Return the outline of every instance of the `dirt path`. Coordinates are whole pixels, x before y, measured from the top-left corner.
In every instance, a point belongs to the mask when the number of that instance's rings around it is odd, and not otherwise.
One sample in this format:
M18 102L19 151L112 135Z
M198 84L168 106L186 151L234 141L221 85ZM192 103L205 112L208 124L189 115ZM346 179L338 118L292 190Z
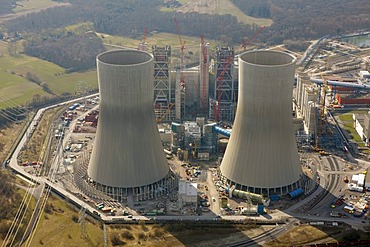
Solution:
M12 19L32 13L39 12L46 9L54 7L67 6L71 5L68 3L55 3L55 5L42 7L38 8L29 9L27 10L21 11L17 13L6 14L4 15L0 15L0 24L2 24Z

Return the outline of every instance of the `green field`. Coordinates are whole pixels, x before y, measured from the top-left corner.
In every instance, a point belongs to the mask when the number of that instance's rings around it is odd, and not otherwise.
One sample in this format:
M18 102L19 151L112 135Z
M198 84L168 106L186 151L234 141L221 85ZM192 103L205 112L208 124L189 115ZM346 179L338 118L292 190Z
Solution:
M14 9L15 14L16 13L24 11L32 10L37 9L42 9L48 7L60 5L57 2L49 0L28 0L26 1L17 1L18 6Z
M26 72L30 72L38 76L43 82L47 82L52 91L57 94L60 94L64 92L69 92L71 93L79 91L78 86L83 81L90 89L97 89L97 79L95 70L84 72L65 74L63 68L50 62L22 54L15 56L16 57L8 55L8 44L4 42L0 42L0 51L2 55L0 58L0 97L0 109L9 105L4 103L4 100L11 100L18 104L23 104L30 100L34 94L48 95L40 86L25 79Z
M232 0L221 0L220 2L220 6L218 9L218 13L216 13L221 15L226 14L230 14L234 16L239 20L237 21L247 24L256 24L260 26L269 26L272 24L272 20L270 19L257 18L253 17L247 15L243 12L230 1Z
M272 19L258 18L252 17L247 15L243 12L236 6L232 2L231 0L216 0L218 1L212 0L204 1L200 3L198 0L185 0L181 1L178 1L182 4L186 4L184 3L191 2L187 5L183 6L177 9L163 7L160 11L169 12L174 12L180 10L184 12L195 12L212 14L221 15L229 14L235 16L239 22L247 24L255 24L261 26L269 26L273 23Z

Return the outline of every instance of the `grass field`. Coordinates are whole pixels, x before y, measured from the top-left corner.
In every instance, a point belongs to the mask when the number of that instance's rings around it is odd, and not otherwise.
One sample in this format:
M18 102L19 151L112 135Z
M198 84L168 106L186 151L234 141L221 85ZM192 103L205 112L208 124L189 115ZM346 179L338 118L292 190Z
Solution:
M57 94L68 92L72 93L78 91L78 87L81 81L85 82L86 86L92 89L97 89L97 78L95 70L65 74L63 68L53 63L36 58L21 54L14 57L8 54L8 44L4 42L0 42L0 52L3 54L0 57L0 92L5 98L0 97L0 109L9 106L5 101L10 100L17 104L24 104L31 99L33 95L37 94L44 95L48 95L40 86L25 79L25 75L29 72L38 76L42 81L47 82L52 91Z
M257 18L252 17L247 15L234 5L231 0L216 0L218 1L210 0L201 2L200 4L198 0L191 0L186 2L188 3L178 9L184 12L194 12L214 14L222 15L226 14L230 14L236 17L238 21L247 24L256 24L260 26L269 26L273 23L271 19ZM170 11L172 10L164 7L163 11Z
M26 1L17 1L18 6L14 9L15 14L16 13L29 10L47 8L45 7L57 6L58 4L57 2L49 0L28 0Z
M247 15L243 12L230 1L232 0L221 0L220 3L221 1L220 5L223 6L219 8L219 10L218 14L222 15L223 14L230 14L235 16L238 20L240 22L247 24L256 24L260 26L269 26L273 23L271 19L258 18L252 17Z
M276 239L263 245L267 247L274 246L287 246L298 245L300 246L313 241L327 238L331 233L338 232L338 228L328 228L324 231L315 227L308 225L303 225L296 227L280 236ZM333 242L337 241L333 238L331 238L326 241Z
M78 246L82 247L95 246L103 246L103 232L97 223L93 223L87 220L85 222L86 231L92 243L92 245L86 238L82 237L82 229L81 225L72 219L73 216L78 218L78 212L61 200L51 195L48 200L48 206L50 210L50 213L44 213L41 217L40 222L36 230L34 238L30 246Z

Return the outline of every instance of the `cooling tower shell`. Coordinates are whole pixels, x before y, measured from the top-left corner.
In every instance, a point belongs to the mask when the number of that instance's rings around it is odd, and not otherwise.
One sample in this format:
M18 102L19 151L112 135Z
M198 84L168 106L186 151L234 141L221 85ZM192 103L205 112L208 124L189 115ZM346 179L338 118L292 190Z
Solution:
M263 50L246 52L239 57L239 82L238 105L232 134L220 167L221 174L230 184L242 189L261 194L285 194L298 187L298 183L302 174L295 140L292 115L292 93L296 58L286 53L280 52Z
M159 181L169 173L169 168L164 153L155 119L153 108L153 77L154 71L153 56L146 52L134 50L117 50L103 53L97 56L97 66L100 100L100 106L99 121L94 144L87 172L88 176L97 184L107 187L122 188L130 188L150 185Z

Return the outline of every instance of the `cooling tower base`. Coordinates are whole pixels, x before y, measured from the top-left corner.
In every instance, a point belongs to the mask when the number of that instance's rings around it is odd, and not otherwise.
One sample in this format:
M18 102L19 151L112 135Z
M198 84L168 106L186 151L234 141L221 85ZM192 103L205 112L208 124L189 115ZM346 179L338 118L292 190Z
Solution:
M271 195L277 195L281 196L282 195L286 195L290 192L300 187L301 187L301 179L297 181L296 182L285 186L272 188L261 188L245 185L240 184L233 181L220 174L221 180L224 184L230 188L234 186L235 186L235 190L236 189L262 195L268 197Z
M89 186L94 188L95 190L100 191L117 201L122 202L126 202L128 197L132 196L134 201L142 201L154 199L158 198L163 195L166 195L172 192L176 188L178 187L178 183L176 183L176 177L170 171L164 178L154 183L144 186L128 188L124 188L108 186L98 183L94 181L90 178L87 179Z
M136 187L126 188L109 186L98 183L92 179L87 175L88 159L81 160L74 165L74 181L77 187L86 195L93 198L104 200L116 200L120 202L127 202L128 198L132 197L132 201L143 201L147 200L156 199L163 195L167 195L177 191L178 189L178 176L170 169L167 175L162 179L154 183L148 185Z

